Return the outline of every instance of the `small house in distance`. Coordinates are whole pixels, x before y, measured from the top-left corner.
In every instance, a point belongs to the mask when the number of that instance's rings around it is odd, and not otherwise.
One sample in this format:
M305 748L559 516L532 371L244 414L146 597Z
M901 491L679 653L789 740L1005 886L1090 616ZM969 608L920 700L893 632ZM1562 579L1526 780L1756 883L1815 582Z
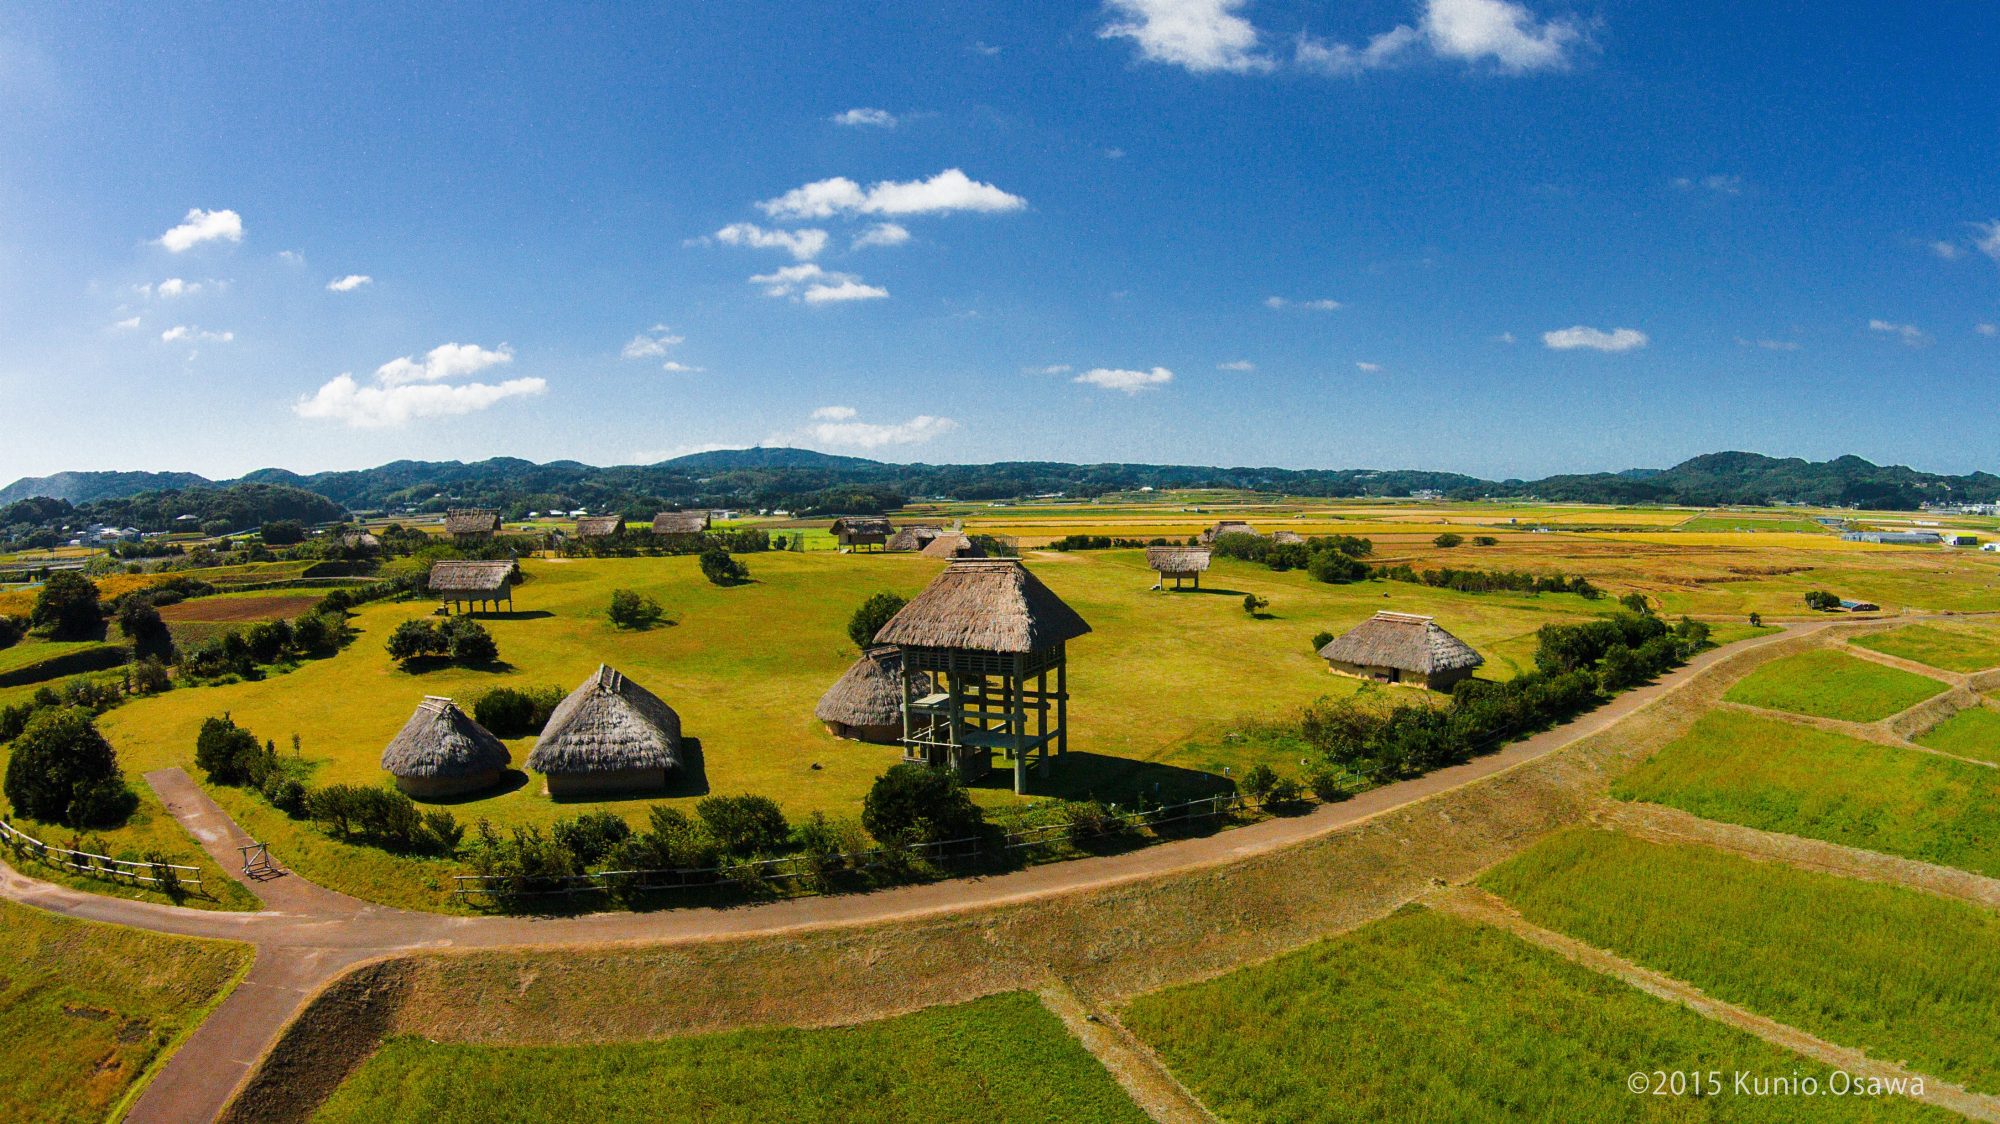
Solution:
M1297 532L1286 530L1275 531L1271 536L1272 542L1277 545L1301 545L1305 543L1305 537Z
M882 547L894 529L887 518L871 516L845 516L836 519L830 528L840 546L851 549L866 546Z
M498 512L491 509L455 509L447 512L444 527L446 533L458 541L476 541L490 539L502 529L502 523Z
M966 534L955 532L944 532L935 537L921 549L920 553L928 557L948 559L985 557L985 551Z
M497 611L504 602L508 611L513 609L511 590L517 566L512 560L486 561L444 560L432 564L426 583L432 594L440 599L449 612Z
M698 541L710 528L710 516L708 511L661 512L656 514L652 522L651 533L670 545L692 546Z
M1210 544L1219 536L1233 534L1259 535L1248 523L1228 520L1218 522L1213 526L1202 531L1199 536L1200 543L1205 545Z
M932 693L929 677L917 672L918 682L906 689L902 652L893 646L871 646L822 697L814 713L835 737L885 744L897 742L903 733L902 710L906 692L921 698Z
M1426 616L1382 610L1323 647L1319 653L1333 671L1387 683L1398 683L1446 692L1484 663L1481 655Z
M944 528L931 524L911 524L901 528L887 539L883 549L889 552L919 552L937 537L945 533Z
M1182 588L1183 582L1191 578L1194 589L1199 590L1200 575L1210 567L1211 551L1204 547L1168 546L1150 546L1145 549L1148 565L1160 575L1153 589L1164 589L1168 580L1173 579L1175 589Z
M1840 599L1840 605L1843 610L1849 612L1879 612L1881 608L1878 604L1864 600L1848 599Z
M625 528L623 516L611 515L603 516L578 518L576 522L576 534L579 539L586 540L610 538L621 534Z
M604 664L595 673L565 698L551 714L525 765L545 776L547 794L556 797L610 796L659 791L683 764L680 717L659 698Z
M427 696L383 752L380 765L395 778L396 787L415 799L443 799L479 792L498 785L511 762L511 753L501 741L445 697Z

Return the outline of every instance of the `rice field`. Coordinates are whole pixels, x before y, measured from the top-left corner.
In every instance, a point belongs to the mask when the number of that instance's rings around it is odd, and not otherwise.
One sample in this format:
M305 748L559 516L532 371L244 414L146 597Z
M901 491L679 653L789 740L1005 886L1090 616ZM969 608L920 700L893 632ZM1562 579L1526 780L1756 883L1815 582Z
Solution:
M1725 694L1727 701L1808 715L1863 723L1884 719L1945 691L1947 686L1938 680L1878 664L1832 649L1817 649L1769 662L1732 686Z
M1952 672L1969 673L2000 666L2000 636L1991 629L1962 626L1944 627L1925 624L1916 624L1855 638L1850 642L1854 645Z

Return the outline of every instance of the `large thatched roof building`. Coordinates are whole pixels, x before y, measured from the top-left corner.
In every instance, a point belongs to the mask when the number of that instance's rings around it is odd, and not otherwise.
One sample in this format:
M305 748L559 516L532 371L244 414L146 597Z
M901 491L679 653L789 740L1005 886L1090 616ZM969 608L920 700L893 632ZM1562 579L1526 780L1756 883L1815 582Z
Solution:
M576 534L579 539L592 539L613 537L623 532L625 528L625 522L622 516L608 515L609 516L581 517L576 520Z
M882 546L894 530L889 519L877 516L842 516L833 522L831 530L839 544L845 547Z
M497 511L490 509L455 509L447 512L444 525L445 532L457 539L481 539L490 538L502 529L501 517Z
M1289 545L1304 544L1306 540L1304 536L1296 532L1287 530L1280 530L1272 533L1271 538L1272 542L1277 545Z
M659 698L604 664L596 672L565 698L552 713L526 763L528 768L545 775L548 793L555 797L616 795L660 790L683 762L680 717Z
M1471 676L1484 661L1482 656L1427 616L1383 610L1323 647L1319 653L1333 671L1390 683L1399 683L1447 691L1456 683Z
M405 794L420 799L442 799L482 791L498 785L511 762L511 753L501 741L457 707L450 698L427 696L381 755L381 765Z
M497 609L503 602L512 611L512 583L517 571L517 564L511 560L486 561L444 560L432 564L426 583L431 592L453 611L478 611Z
M656 514L652 522L651 531L655 536L672 539L687 539L703 535L710 527L710 513L704 509L699 511L661 512Z
M1200 574L1210 569L1211 551L1205 547L1171 546L1148 546L1146 550L1147 564L1160 575L1154 589L1163 589L1167 580L1172 578L1175 588L1181 588L1183 580L1192 579L1194 589L1200 589Z
M1204 544L1212 543L1218 536L1233 534L1259 535L1257 531L1246 522L1224 520L1201 532L1198 540Z
M878 743L895 743L903 735L903 706L906 694L919 698L931 694L932 685L928 677L916 672L917 681L906 685L901 651L892 645L871 646L821 698L814 713L834 736Z
M984 550L967 535L957 532L943 532L934 537L922 547L920 553L928 557L949 559L986 557Z
M934 539L945 533L944 528L931 524L909 524L899 529L885 541L884 550L891 552L919 552Z

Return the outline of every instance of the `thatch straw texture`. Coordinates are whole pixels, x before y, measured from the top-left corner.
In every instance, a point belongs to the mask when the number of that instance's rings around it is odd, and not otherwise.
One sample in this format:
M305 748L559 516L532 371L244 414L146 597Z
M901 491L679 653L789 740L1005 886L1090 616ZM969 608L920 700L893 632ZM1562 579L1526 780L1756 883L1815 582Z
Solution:
M1272 542L1279 545L1298 544L1303 544L1305 540L1304 536L1296 532L1285 530L1275 531L1271 536Z
M1008 653L1035 652L1091 632L1090 626L1016 559L966 559L954 561L878 632L877 644Z
M620 516L579 517L576 524L576 533L579 538L596 538L613 536L623 531L625 526L624 519Z
M682 742L680 717L660 699L605 664L563 700L552 713L527 761L528 768L546 774L582 774L674 769L681 765Z
M446 512L445 531L452 535L489 535L501 531L501 520L498 512L490 509L457 509Z
M985 552L965 534L953 532L946 532L935 537L921 549L920 553L928 557L952 559L959 558L984 558Z
M1443 671L1474 668L1483 665L1483 657L1428 616L1382 611L1324 646L1319 653L1322 658L1348 665L1389 668L1428 676Z
M835 519L830 530L837 535L886 536L893 532L891 521L885 517L867 516L846 516Z
M1210 568L1211 552L1208 548L1179 546L1150 546L1146 548L1148 566L1164 575L1189 574L1205 572Z
M1237 521L1220 521L1212 527L1202 532L1199 537L1203 543L1211 542L1218 536L1230 534L1238 534L1259 535L1248 523Z
M706 532L710 526L709 512L704 511L662 512L656 514L652 523L652 533L656 535L694 535Z
M488 594L503 592L515 574L516 563L512 561L477 561L447 560L433 563L426 583L433 593Z
M934 539L945 533L943 527L927 524L911 524L898 530L886 541L885 550L892 552L913 552L920 551Z
M378 549L381 545L380 539L372 533L364 531L344 533L340 539L343 546L352 549L360 549L365 550Z
M450 698L427 696L382 754L381 767L398 778L434 779L474 777L505 769L511 762L511 753L501 741L456 706Z
M875 727L900 724L906 679L900 649L884 645L869 648L820 699L814 716L824 722L860 727ZM923 682L916 694L929 694L929 678L918 672Z

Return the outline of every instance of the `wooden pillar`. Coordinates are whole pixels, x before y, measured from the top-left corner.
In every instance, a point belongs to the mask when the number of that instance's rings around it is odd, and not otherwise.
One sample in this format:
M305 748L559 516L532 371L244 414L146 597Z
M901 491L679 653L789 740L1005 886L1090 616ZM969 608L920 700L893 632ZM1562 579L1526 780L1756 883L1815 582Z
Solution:
M1066 686L1066 649L1059 649L1057 655L1057 756L1067 756L1067 702L1068 694Z

